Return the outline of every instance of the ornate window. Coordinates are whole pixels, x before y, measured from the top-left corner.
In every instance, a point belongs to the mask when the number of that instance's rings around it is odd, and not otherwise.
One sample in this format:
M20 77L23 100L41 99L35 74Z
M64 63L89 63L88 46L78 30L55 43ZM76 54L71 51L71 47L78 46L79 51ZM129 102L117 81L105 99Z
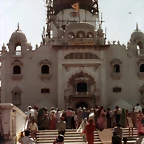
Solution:
M137 62L139 70L138 72L138 76L140 79L144 79L144 59L141 59Z
M74 53L73 52L68 54L63 58L66 59L99 59L99 57L95 54L89 52L81 53L80 52Z
M17 106L20 106L21 104L21 94L22 92L20 88L19 87L15 87L12 91L12 103Z
M78 31L76 35L76 38L85 38L85 32L83 31Z
M41 91L41 93L50 93L50 92L49 88L42 88Z
M12 63L12 71L13 69L12 75L12 79L15 80L21 80L23 76L21 70L21 68L23 64L20 60L14 60Z
M75 38L75 33L73 32L69 32L68 34L68 38Z
M15 55L21 55L21 53L22 47L20 43L16 43L15 46Z
M83 82L79 82L78 84L77 82L77 92L87 92L87 83Z
M119 80L121 76L121 66L122 62L118 59L113 59L110 64L111 64L112 68L112 70L111 77L116 80Z
M121 87L116 86L116 87L113 88L113 92L117 92L115 93L120 92L121 92Z
M41 73L44 74L49 74L49 66L47 65L42 65L41 69Z
M87 38L94 38L94 34L92 32L88 32L87 34Z
M140 67L140 72L144 72L144 64L141 64Z
M139 41L137 44L137 49L143 49L143 45L142 42Z
M48 79L48 81L51 77L50 70L51 62L49 60L45 59L43 60L41 60L39 64L40 64L41 70L40 78L43 79L41 80Z
M14 67L13 65L13 74L21 74L21 67L19 65L15 65Z
M120 72L120 65L119 64L115 64L114 66L113 64L113 72L118 73Z

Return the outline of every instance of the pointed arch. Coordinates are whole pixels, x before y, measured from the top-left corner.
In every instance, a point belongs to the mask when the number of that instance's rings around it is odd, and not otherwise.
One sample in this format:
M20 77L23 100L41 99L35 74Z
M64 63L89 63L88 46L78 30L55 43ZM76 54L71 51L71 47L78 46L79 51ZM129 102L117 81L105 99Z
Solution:
M139 50L143 49L143 44L140 40L138 43L137 41L137 49Z

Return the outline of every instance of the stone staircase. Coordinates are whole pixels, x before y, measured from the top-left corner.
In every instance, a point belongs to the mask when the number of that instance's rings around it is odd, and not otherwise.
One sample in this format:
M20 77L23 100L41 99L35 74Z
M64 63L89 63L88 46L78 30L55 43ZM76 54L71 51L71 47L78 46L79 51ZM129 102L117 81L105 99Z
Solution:
M38 130L37 137L37 143L42 144L52 144L55 139L56 138L58 134L57 130L40 130L39 132ZM74 129L67 129L65 135L65 143L74 143L78 144L83 143L82 135ZM130 144L134 144L137 137L137 129L134 129L134 133L133 137L129 137L129 130L126 128L124 128L123 131L123 137L126 137L128 139L128 143ZM98 131L95 131L94 134L95 137L94 138L95 143L93 144L102 144L101 140L99 138Z

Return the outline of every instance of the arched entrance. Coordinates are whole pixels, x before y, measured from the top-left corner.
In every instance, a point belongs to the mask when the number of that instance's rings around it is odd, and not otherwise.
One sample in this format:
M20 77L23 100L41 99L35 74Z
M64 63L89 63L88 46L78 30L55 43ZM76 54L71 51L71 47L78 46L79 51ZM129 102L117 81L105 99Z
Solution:
M79 102L76 104L76 108L80 108L78 107L84 108L82 107L88 108L88 104L85 102Z

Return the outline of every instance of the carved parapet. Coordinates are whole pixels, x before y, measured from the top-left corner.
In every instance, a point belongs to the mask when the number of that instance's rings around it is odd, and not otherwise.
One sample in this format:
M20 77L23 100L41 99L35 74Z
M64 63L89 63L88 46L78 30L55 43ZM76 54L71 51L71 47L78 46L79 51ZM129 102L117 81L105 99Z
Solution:
M138 72L137 74L139 78L143 80L144 78L144 72Z
M23 77L23 75L21 74L12 74L11 78L14 80L19 80L20 81Z
M41 80L51 80L49 79L53 76L50 74L40 74L39 76Z
M113 72L112 71L111 76L114 80L119 80L121 77L121 72L117 73Z

